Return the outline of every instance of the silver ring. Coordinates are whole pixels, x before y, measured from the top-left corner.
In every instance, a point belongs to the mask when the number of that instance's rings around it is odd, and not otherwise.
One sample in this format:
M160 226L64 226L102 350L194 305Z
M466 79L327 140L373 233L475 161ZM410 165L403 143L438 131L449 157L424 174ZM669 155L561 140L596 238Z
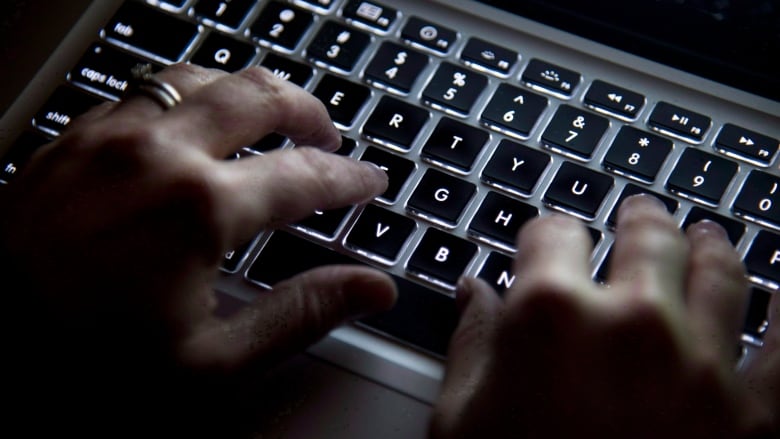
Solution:
M137 64L131 71L133 77L136 83L135 90L153 99L162 106L164 110L168 110L181 103L182 98L179 92L170 84L154 77L151 64Z

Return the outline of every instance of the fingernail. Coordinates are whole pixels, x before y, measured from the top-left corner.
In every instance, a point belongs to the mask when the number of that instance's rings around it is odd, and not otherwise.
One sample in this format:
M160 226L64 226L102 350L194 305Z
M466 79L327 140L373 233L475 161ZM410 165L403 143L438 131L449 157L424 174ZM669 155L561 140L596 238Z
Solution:
M346 288L347 291L354 291L355 293L349 295L348 306L348 313L353 318L358 318L369 315L388 310L393 307L397 299L398 294L395 283L385 277L369 276L360 276L351 280Z
M627 197L621 204L621 209L625 208L629 206L640 205L648 206L653 205L653 206L667 210L666 206L661 200L654 196L646 193L640 193Z
M723 239L729 239L728 234L725 228L716 222L708 219L704 219L689 226L686 232L691 238L702 238L708 236L716 236Z

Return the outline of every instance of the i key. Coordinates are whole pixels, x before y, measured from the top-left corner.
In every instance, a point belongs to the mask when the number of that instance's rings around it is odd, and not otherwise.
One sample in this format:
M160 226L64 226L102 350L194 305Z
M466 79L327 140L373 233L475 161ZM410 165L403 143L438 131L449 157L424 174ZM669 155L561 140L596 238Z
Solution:
M711 206L717 206L722 196L738 169L736 163L714 155L692 148L688 148L684 152L667 182L667 188L673 192L685 197L698 201Z
M733 206L734 213L749 220L778 229L780 229L780 177L769 173L757 170L752 170L748 176Z
M422 96L425 103L443 111L459 116L464 117L468 115L474 103L487 85L487 77L451 63L445 62L440 65L436 73L424 91Z

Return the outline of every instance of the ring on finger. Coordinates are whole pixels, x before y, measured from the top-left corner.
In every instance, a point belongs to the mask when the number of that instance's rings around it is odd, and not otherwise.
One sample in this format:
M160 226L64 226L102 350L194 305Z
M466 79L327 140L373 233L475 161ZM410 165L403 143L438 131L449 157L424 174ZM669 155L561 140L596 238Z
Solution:
M141 93L149 97L162 106L164 110L169 110L179 104L182 100L180 93L170 84L153 76L151 64L138 64L132 70L132 75L136 83L135 90L137 93Z

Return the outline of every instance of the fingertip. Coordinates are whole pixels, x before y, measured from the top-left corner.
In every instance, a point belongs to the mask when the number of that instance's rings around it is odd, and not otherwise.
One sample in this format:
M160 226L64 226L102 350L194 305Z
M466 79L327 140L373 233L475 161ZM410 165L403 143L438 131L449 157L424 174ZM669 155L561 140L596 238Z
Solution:
M390 276L377 270L367 270L356 275L346 282L343 287L346 297L347 313L350 319L355 319L389 310L395 305L398 297L397 287Z
M704 219L688 227L686 231L687 236L694 240L704 239L712 237L716 237L720 239L728 240L728 233L721 225L716 222L706 219Z

